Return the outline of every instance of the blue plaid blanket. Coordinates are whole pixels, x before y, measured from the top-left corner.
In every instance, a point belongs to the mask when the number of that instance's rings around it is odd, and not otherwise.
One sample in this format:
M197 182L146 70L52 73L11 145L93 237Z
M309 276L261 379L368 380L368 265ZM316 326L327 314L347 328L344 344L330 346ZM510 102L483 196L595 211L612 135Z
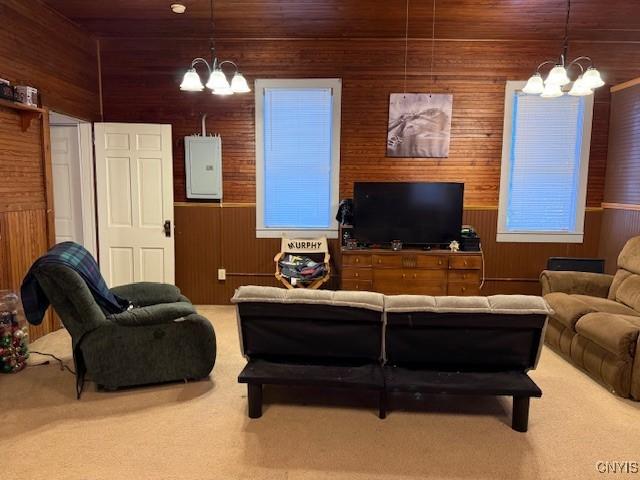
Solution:
M83 278L96 301L106 314L124 312L129 306L129 302L111 293L99 270L97 263L90 253L82 246L74 242L64 242L54 246L45 254L35 261L23 281L21 288L21 294L25 315L30 323L36 325L40 324L50 303L46 295L38 283L35 273L39 267L49 264L63 265L75 271Z

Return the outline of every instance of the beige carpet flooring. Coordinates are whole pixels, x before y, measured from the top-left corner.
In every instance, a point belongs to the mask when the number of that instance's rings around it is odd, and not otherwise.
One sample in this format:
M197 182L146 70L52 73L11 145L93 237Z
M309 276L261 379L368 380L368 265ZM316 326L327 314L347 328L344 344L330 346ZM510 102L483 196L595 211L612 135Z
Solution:
M74 397L74 377L54 364L30 367L17 375L0 375L0 477L4 479L127 479L274 479L282 480L337 479L364 480L391 479L558 479L620 478L625 475L598 474L597 461L640 461L640 405L616 397L545 347L539 367L532 375L544 392L543 398L532 400L529 433L521 434L509 429L511 402L506 398L458 397L392 398L392 410L387 420L378 420L374 400L363 394L346 394L340 391L272 388L265 390L265 406L263 418L250 421L246 415L246 388L235 380L244 363L239 351L233 307L200 307L200 311L214 323L218 338L218 358L210 380L186 384L180 383L100 393L89 383L81 401ZM57 354L70 361L70 342L66 331L58 331L34 342L31 348ZM33 355L33 364L44 360Z

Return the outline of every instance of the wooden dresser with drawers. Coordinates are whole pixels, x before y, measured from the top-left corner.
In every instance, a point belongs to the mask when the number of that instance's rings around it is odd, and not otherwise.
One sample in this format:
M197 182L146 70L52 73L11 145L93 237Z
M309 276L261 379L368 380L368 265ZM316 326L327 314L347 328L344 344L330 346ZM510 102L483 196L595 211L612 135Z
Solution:
M359 250L342 250L341 286L342 290L362 290L378 292L391 295L402 294L443 295L479 295L482 273L482 258L480 252L453 252L446 250L405 250L397 251L377 249L363 249Z

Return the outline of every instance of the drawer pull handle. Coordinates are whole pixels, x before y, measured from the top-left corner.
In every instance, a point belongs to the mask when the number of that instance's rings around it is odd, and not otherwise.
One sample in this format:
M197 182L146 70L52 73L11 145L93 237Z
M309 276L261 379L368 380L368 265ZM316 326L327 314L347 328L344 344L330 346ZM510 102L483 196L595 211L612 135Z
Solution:
M355 277L358 278L359 277L359 273L355 273Z
M380 259L378 259L378 264L381 264L382 262L382 260Z
M402 278L406 278L406 276L403 272L402 277Z
M417 278L416 274L413 274L413 278L416 279Z
M442 260L439 260L438 263L438 265L442 265Z
M467 291L466 290L466 287L462 287L461 290L463 292Z
M358 258L356 258L355 261L355 263L359 263L360 259Z

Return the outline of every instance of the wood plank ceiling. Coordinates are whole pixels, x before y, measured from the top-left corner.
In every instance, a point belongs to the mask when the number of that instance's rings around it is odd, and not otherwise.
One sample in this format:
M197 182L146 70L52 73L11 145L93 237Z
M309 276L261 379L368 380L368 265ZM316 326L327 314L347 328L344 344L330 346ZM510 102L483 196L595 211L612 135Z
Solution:
M404 36L405 0L214 0L216 38L338 38L343 37L366 38L395 38ZM566 3L560 0L436 0L436 37L440 39L476 39L559 40L563 38ZM107 2L80 0L43 0L49 5L84 28L100 37L197 37L208 36L211 30L209 19L209 0L181 0L188 10L182 15L173 14L169 7L173 0L111 0ZM640 18L637 0L572 0L570 37L574 40L623 41L640 41ZM432 2L428 0L413 0L410 5L410 36L414 38L431 37L432 15Z

